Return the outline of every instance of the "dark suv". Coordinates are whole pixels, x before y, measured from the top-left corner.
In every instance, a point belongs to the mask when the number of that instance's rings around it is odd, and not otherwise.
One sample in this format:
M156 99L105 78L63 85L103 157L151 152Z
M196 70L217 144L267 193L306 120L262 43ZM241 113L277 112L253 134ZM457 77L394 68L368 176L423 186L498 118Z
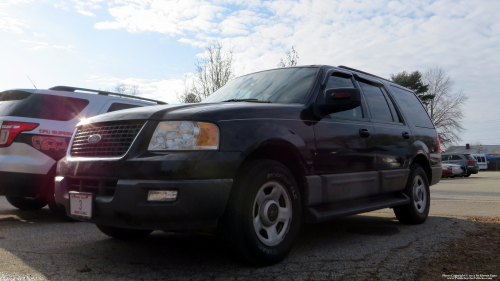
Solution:
M259 265L273 264L283 259L291 249L302 222L316 222L391 207L401 223L418 224L425 222L429 212L430 200L429 186L441 180L441 158L437 133L424 108L414 93L379 77L345 67L309 66L268 70L239 77L212 94L201 103L132 109L90 118L78 125L65 158L58 163L56 182L56 200L75 219L95 223L102 232L114 238L135 238L145 236L155 230L182 230L217 229L243 260Z
M479 170L479 167L476 159L472 156L468 154L443 154L442 157L442 163L451 164L461 165L464 171L464 175L462 176L468 177L472 174L478 174Z

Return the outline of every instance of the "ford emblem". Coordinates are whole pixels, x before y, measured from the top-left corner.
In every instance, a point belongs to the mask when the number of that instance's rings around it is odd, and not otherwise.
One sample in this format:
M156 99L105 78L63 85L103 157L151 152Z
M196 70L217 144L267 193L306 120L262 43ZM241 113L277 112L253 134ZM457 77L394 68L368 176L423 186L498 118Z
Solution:
M88 138L88 142L89 144L93 144L97 143L102 139L101 135L97 134L93 135Z

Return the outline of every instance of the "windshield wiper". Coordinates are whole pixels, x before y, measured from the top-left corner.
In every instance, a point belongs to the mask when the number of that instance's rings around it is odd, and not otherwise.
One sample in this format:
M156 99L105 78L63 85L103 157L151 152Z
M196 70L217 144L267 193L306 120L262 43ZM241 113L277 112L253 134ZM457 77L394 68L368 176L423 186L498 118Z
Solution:
M228 99L230 100L226 100L222 102L249 102L266 103L271 103L271 101L264 101L256 99Z

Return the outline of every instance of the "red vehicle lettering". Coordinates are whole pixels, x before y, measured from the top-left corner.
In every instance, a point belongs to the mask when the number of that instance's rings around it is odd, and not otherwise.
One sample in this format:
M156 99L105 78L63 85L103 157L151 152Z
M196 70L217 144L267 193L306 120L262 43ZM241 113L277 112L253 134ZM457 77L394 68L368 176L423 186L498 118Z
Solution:
M61 150L65 151L67 150L67 146L66 141L64 138L60 137L38 136L33 136L32 139L32 143L35 148L39 150L48 150L53 149L57 151L57 150Z

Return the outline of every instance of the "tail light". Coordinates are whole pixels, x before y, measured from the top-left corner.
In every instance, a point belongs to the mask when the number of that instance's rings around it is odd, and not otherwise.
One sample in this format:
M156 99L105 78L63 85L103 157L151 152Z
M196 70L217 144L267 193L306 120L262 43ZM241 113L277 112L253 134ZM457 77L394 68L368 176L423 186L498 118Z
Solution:
M13 122L9 122L7 121L2 123L0 130L0 147L6 147L10 146L15 138L20 132L25 131L30 131L34 129L40 125L35 123Z
M436 148L436 153L440 153L441 152L440 147L440 141L438 133L436 136L437 141Z
M468 165L472 165L472 163L471 159L468 159L467 164Z

